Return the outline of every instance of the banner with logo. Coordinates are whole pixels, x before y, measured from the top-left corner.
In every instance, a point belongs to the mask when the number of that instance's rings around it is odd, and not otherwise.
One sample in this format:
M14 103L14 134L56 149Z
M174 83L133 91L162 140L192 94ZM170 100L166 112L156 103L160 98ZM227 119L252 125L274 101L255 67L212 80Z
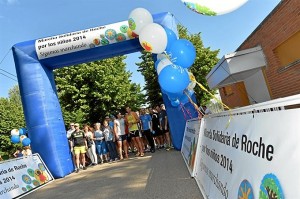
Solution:
M35 42L35 47L37 54L39 60L52 57L88 49L107 45L135 38L137 36L130 30L128 25L128 21L120 22L104 26L101 26L87 29L59 35L38 39Z
M54 179L39 155L38 154L34 154L30 156L26 156L5 161L0 162L0 198L6 198L4 199L15 198L19 198L41 187L54 180Z
M299 170L300 166L300 109L292 109L288 110L267 112L248 112L224 115L216 115L205 117L200 130L198 150L199 157L196 161L195 178L203 195L207 199L231 199L235 198L242 199L265 199L274 198L278 199L289 198L291 199L300 198L300 192L298 191L300 186L300 174Z
M190 119L192 120L187 120L186 124L185 131L182 144L181 151L183 158L185 162L192 177L194 176L194 173L195 161L197 158L197 148L199 135L200 127L201 120L197 119Z

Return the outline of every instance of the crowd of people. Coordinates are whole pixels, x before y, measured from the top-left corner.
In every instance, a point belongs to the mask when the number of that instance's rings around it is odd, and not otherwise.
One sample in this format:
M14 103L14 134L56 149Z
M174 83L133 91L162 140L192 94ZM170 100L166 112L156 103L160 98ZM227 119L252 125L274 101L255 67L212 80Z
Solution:
M87 124L84 124L82 130L79 123L70 123L70 128L67 132L67 136L72 154L75 167L75 172L78 173L80 169L86 170L88 165L94 165L101 164L106 162L110 163L129 158L129 153L135 153L135 157L143 157L147 151L148 152L155 153L156 150L166 149L167 151L172 148L167 115L164 104L162 104L153 108L143 108L138 112L132 111L130 107L126 107L126 113L117 112L113 115L105 117L102 123L98 122L91 126Z

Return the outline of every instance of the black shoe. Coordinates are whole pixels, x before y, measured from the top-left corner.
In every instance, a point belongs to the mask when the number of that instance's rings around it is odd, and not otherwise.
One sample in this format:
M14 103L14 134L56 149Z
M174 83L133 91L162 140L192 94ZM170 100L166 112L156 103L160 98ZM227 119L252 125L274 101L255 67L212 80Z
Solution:
M83 167L83 170L87 170L87 167Z
M79 173L79 169L78 170L77 168L76 173Z
M155 151L155 149L153 148L149 150L151 151L149 152L154 153Z

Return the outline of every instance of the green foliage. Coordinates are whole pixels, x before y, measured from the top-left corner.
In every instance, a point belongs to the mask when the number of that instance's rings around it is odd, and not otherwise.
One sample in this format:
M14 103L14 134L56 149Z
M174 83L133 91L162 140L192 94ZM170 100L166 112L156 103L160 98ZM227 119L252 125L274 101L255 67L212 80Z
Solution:
M141 87L130 80L131 73L126 70L126 66L124 62L125 56L120 56L99 61L91 62L55 70L55 78L59 97L63 112L65 123L73 122L84 123L93 123L103 119L106 115L113 114L117 111L124 110L125 106L129 105L134 109L141 106L144 102L144 96L141 92Z
M1 117L0 124L0 155L5 157L6 156L12 157L11 156L11 154L13 154L15 150L19 145L13 144L11 143L10 138L10 131L15 128L18 129L24 127L25 127L25 121L22 107L20 95L18 86L16 86L9 90L9 97L7 98L0 98L0 119Z
M189 70L189 71L193 73L197 81L203 85L208 89L208 85L205 77L215 65L218 61L217 55L220 50L213 51L208 47L204 47L201 37L200 33L194 34L189 34L187 29L180 25L178 25L179 37L186 39L192 42L196 50L196 59L194 63ZM152 106L158 104L162 102L162 96L158 82L158 78L154 68L154 63L153 58L151 53L142 52L142 56L139 58L143 60L139 63L135 63L139 66L138 70L144 75L145 81L145 86L144 90L146 90L147 100ZM197 85L194 89L199 104L202 105L207 104L210 99L212 98L209 94L199 88ZM214 93L214 90L209 92Z
M135 65L139 66L138 70L144 77L145 81L145 85L144 90L146 91L147 95L146 99L149 104L153 107L154 106L162 103L163 102L162 95L158 81L158 77L154 67L154 63L153 58L151 53L144 51L143 50L141 57L138 57L143 60L142 62L138 63Z

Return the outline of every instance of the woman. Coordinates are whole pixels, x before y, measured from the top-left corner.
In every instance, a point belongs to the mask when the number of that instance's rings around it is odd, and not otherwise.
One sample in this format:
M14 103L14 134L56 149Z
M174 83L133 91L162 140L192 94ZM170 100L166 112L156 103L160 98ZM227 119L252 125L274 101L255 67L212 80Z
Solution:
M136 155L136 156L140 156L143 157L144 155L144 151L140 137L138 123L139 125L140 120L138 116L135 112L131 111L131 109L130 107L126 107L127 114L125 120L128 126L129 130L130 137L132 137L132 140L138 151Z
M107 151L106 144L104 136L103 131L100 130L101 126L101 124L99 123L95 123L95 128L94 137L96 148L97 153L99 156L100 160L100 164L102 164L105 158L106 162L107 160Z
M87 152L88 152L87 154L92 163L90 164L92 165L96 165L97 163L96 147L94 141L94 135L93 135L91 127L88 125L84 125L84 131L87 141L88 148Z
M127 140L127 136L125 132L125 121L120 112L118 112L114 121L114 130L117 143L117 150L119 154L120 160L124 159L123 158L122 148L124 148L124 154L126 159L128 159L128 150L127 146L128 146Z
M116 146L114 142L114 135L113 130L109 125L107 120L104 120L103 122L103 126L102 130L105 137L106 143L108 148L109 156L110 154L110 159L111 163L113 161L117 161L117 155Z

